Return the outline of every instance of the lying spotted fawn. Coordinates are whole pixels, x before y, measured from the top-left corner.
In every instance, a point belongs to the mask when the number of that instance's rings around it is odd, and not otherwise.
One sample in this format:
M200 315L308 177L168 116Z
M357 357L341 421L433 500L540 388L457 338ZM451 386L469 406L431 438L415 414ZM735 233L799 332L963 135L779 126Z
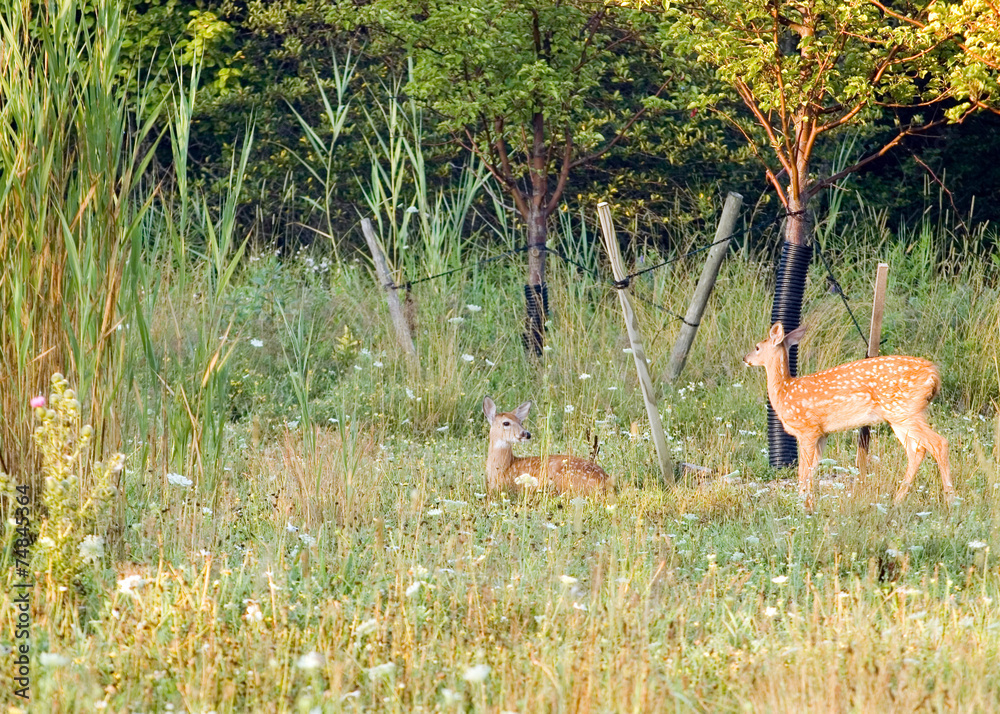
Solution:
M790 377L787 351L798 343L805 331L805 324L787 334L780 323L774 323L768 337L743 358L747 365L764 366L767 378L767 391L772 407L787 432L797 438L799 454L798 476L800 496L805 496L807 508L812 508L813 478L828 434L884 421L888 422L905 449L908 460L908 467L895 495L895 503L899 503L907 493L926 451L930 451L939 467L944 493L949 500L955 494L950 475L947 440L931 429L926 420L926 408L942 386L937 367L927 360L908 356L880 356L852 362L806 376Z
M486 463L487 490L545 489L550 488L558 492L570 491L580 493L606 492L611 490L612 482L607 473L592 461L568 455L553 455L546 458L538 457L515 457L512 452L512 443L530 440L531 434L521 426L532 405L531 401L523 403L513 411L497 414L497 407L488 395L483 401L483 412L490 426L489 439L489 451Z

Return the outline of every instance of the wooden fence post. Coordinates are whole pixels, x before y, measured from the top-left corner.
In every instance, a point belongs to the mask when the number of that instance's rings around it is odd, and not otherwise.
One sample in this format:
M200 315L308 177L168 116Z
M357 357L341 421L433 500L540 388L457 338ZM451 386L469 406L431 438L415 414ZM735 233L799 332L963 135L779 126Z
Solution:
M370 219L365 217L361 222L363 233L373 258L378 282L386 292L386 297L390 315L395 329L396 338L406 357L410 368L419 371L419 362L410 331L404 315L387 260L381 247Z
M627 330L649 421L651 434L656 450L664 483L675 482L674 465L670 456L655 398L655 394L649 372L638 324L627 291L627 284L622 284L627 277L607 202L600 202L597 207L604 243L610 259L615 280L621 285L617 290L623 311Z
M870 333L866 357L873 357L878 355L880 347L881 330L886 296L888 265L884 263L879 263L877 269L873 302L873 308L870 326ZM858 439L858 449L856 457L856 466L862 478L867 474L867 463L868 449L870 442L870 427L866 425L859 430Z
M692 299L681 327L667 367L666 380L672 382L681 374L710 295L714 287L721 264L728 251L742 203L742 195L731 191L726 199L712 246L704 266Z

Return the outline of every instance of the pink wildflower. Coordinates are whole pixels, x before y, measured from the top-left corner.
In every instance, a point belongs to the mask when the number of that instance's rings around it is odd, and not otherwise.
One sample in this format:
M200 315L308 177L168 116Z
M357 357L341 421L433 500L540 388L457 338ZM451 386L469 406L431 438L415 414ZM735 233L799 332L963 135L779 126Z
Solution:
M44 396L38 395L39 396L32 397L29 403L32 408L42 408L46 405L46 400Z

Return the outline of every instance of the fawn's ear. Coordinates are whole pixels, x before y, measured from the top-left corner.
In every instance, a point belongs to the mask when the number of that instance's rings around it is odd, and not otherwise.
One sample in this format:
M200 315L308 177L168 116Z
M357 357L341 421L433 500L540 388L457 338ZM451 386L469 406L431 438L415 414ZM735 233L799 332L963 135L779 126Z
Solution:
M770 329L769 334L769 341L775 347L781 344L785 338L784 328L780 322L775 322Z
M518 406L513 412L515 416L519 421L523 422L526 418L530 409L532 406L532 401L527 401Z
M807 331L807 324L803 324L785 335L785 342L789 348L799 343L801 339Z
M488 423L492 424L493 421L496 415L496 406L490 396L485 396L483 404L483 412Z

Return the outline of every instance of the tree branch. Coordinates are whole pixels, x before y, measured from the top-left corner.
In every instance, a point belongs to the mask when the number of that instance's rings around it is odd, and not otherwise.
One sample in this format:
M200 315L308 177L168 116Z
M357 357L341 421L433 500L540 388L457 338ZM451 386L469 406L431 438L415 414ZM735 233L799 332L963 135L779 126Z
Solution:
M549 201L545 206L544 211L546 216L550 215L556 208L563 192L570 172L571 166L570 158L571 158L573 147L572 133L567 123L565 130L563 159L556 185L553 190L552 195Z
M810 198L825 188L833 185L845 177L856 172L866 165L883 156L907 137L921 134L933 128L946 124L947 119L939 119L917 127L908 127L900 130L898 134L885 144L876 152L866 157L836 173L824 179L817 181L808 191L806 198Z
M577 159L572 162L569 167L571 169L581 165L595 160L606 153L622 140L630 129L647 111L646 107L642 107L633 114L616 134L615 137L602 148L583 157ZM669 83L669 79L659 86L653 97L659 97Z

